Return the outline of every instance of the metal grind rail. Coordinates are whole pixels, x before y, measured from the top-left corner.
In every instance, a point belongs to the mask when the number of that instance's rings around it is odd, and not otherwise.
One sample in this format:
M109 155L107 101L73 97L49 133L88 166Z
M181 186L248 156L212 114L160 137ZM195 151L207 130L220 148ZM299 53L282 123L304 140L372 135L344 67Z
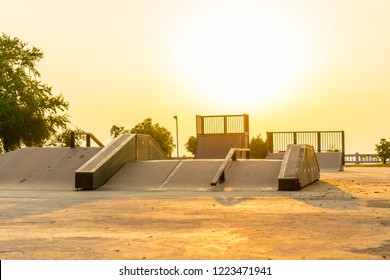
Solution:
M250 150L249 148L231 148L228 153L224 160L213 179L212 178L211 185L213 186L217 186L219 182L224 182L227 169L231 161L235 161L237 158L237 152L245 152L246 156ZM246 158L248 158L247 155Z

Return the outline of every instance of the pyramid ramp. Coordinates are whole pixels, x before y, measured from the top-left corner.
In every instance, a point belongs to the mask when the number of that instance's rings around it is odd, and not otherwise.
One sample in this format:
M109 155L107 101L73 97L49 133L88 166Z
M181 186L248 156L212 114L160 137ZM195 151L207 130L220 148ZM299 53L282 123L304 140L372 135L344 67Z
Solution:
M320 171L315 152L313 147L308 145L289 145L283 160L278 178L278 190L287 191L294 191L299 190L308 185L320 179Z

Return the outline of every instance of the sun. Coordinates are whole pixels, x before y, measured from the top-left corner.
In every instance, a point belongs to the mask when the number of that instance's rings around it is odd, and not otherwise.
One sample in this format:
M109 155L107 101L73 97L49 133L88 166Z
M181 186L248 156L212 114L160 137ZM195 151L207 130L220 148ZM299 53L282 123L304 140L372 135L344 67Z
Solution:
M245 106L256 106L256 104L265 104L278 103L287 98L288 89L306 73L308 61L308 54L303 40L297 34L286 20L258 9L226 9L202 14L186 29L186 33L180 41L177 54L181 77L185 83L211 103L220 104L231 107L241 104Z

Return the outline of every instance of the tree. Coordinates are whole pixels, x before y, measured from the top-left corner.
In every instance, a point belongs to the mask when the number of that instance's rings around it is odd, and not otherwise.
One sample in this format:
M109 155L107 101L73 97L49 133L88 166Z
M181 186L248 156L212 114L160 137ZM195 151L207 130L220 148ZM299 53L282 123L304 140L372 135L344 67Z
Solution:
M79 133L84 133L84 131L79 128L71 129L67 127L67 128L63 129L50 137L46 142L44 146L59 147L68 147L70 146L71 136L71 131L76 132L75 139L75 147L79 147L83 144L81 143L86 140L86 136L83 134L76 134Z
M376 146L375 150L377 151L378 155L378 157L382 159L384 165L385 164L386 164L387 159L390 158L390 142L388 141L384 138L383 137L380 141L380 143L375 145Z
M185 144L185 149L193 155L197 154L196 153L196 137L194 136L190 136L188 140Z
M251 139L249 144L250 152L250 158L261 159L262 159L266 158L268 151L268 147L267 142L262 139L261 134L260 134Z
M110 134L113 138L121 134L135 133L142 134L146 134L151 136L156 142L168 157L171 157L172 151L176 147L174 143L173 138L170 131L169 131L164 127L161 126L157 123L153 124L151 118L147 118L142 122L137 124L130 130L120 126L113 125L110 130Z
M126 127L121 126L121 127L114 125L113 125L110 130L110 135L113 139L114 138L122 134L130 134L131 132L130 130L125 128Z
M64 100L62 95L53 95L51 87L41 82L40 77L40 73L36 70L36 66L39 60L43 59L43 52L39 49L35 47L28 47L28 44L17 38L12 38L3 33L0 37L0 138L4 151L9 151L17 149L23 146L42 146L44 142L56 133L56 129L65 128L68 122L68 116L62 112L67 110L69 105Z

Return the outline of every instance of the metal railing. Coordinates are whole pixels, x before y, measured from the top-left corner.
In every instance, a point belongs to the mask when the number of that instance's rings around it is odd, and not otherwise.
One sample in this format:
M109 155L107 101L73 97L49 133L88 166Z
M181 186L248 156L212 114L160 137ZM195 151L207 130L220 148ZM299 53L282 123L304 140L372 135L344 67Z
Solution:
M76 144L75 143L75 136L80 135L85 135L86 137L86 147L90 147L91 145L91 138L98 146L103 147L104 147L104 143L103 145L92 133L86 132L77 132L73 131L71 132L70 141L70 147L75 148Z
M359 164L370 163L381 163L384 161L376 154L361 154L357 152L358 153L352 154L346 154L345 157L345 163ZM390 159L387 159L388 162Z
M268 152L271 153L285 151L288 145L293 144L305 144L313 146L316 152L342 152L343 156L342 159L344 161L345 149L345 135L344 131L293 131L291 132L267 132Z
M238 133L241 134L245 134L249 133L249 115L245 114L241 115L229 115L207 116L202 116L196 115L196 123L197 135L222 134L234 134Z
M224 182L225 180L225 174L229 165L230 162L233 161L237 160L237 156L236 153L239 152L247 152L245 153L247 160L249 157L249 153L250 149L248 148L231 148L228 153L217 172L213 179L212 178L211 185L216 187L219 182Z

